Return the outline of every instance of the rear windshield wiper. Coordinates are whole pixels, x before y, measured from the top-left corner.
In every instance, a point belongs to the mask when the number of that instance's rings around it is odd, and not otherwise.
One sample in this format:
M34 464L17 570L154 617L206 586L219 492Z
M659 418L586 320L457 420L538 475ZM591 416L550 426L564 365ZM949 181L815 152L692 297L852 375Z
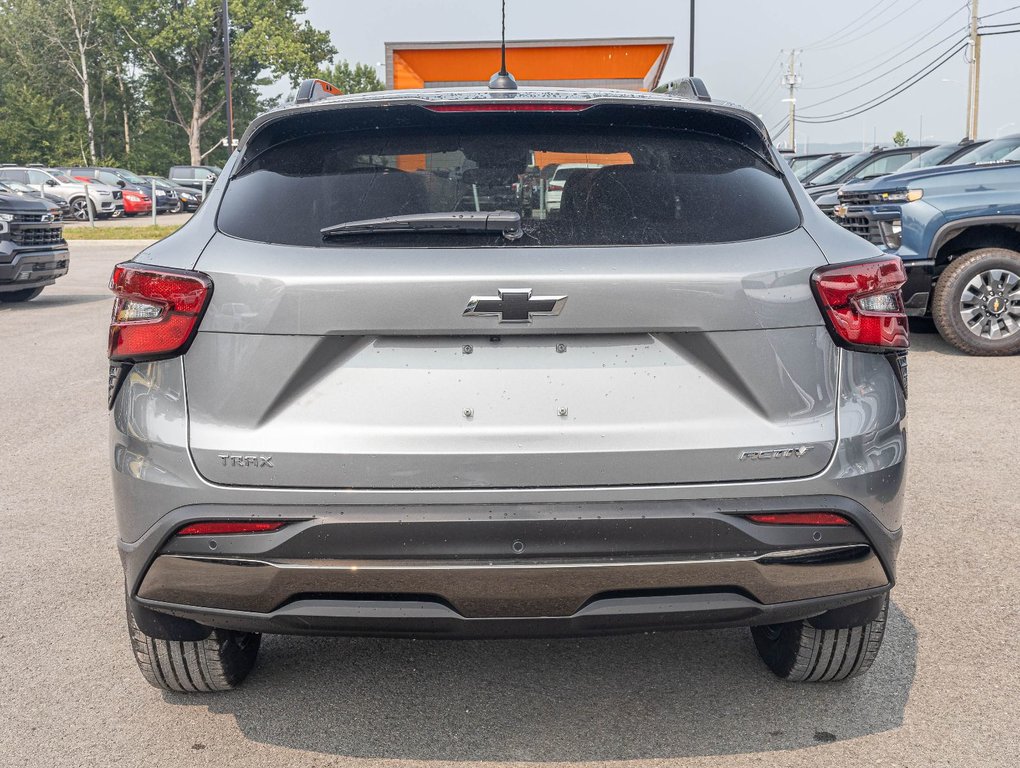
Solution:
M344 235L385 234L408 232L498 232L509 240L516 240L523 236L520 213L512 211L452 211L402 215L344 222L320 229L323 239Z

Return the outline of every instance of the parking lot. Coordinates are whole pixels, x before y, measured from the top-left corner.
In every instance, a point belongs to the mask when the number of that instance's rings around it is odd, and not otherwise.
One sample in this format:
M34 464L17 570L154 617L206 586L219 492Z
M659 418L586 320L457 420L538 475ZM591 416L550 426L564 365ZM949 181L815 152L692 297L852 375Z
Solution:
M215 765L276 766L556 763L578 765L625 761L632 765L765 766L1012 766L1020 763L1019 610L1020 505L1017 501L1020 358L974 358L957 353L927 327L914 334L910 365L910 474L904 538L886 643L869 675L845 683L813 686L780 683L760 664L745 629L565 640L495 641L422 641L269 637L252 677L236 693L194 696L158 693L139 676L127 640L107 462L105 338L110 304L106 284L112 264L131 257L144 242L73 242L71 272L31 303L0 306L3 461L0 471L0 559L4 597L0 641L0 760L2 766Z

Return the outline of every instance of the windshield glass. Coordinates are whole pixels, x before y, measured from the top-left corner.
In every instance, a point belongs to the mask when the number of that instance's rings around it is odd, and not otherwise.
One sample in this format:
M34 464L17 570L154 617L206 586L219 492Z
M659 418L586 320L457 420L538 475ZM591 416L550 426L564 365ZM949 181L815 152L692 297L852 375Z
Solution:
M836 182L840 179L849 171L869 157L871 153L867 152L862 152L850 156L837 163L811 180L811 185L822 185Z
M952 165L965 165L998 162L1020 147L1020 136L1012 136L990 141L980 146L974 150L953 161Z
M960 144L949 144L936 147L925 152L901 166L899 169L900 172L931 167L939 165L947 158L960 149Z
M339 223L392 216L463 211L508 211L520 213L524 236L511 242L492 232L442 234L417 232L343 236L343 246L501 245L506 246L652 244L725 242L763 237L790 231L799 225L799 213L780 175L741 143L710 133L624 125L607 120L569 127L569 121L509 114L494 120L448 118L425 125L313 134L267 148L253 157L229 183L218 216L219 229L237 237L285 244L336 247L337 239L324 243L320 230ZM541 173L550 164L559 165L551 180Z
M794 165L794 172L797 178L802 181L821 168L832 162L834 155L827 155L822 157L816 158L806 161Z
M125 170L115 170L115 175L132 184L141 185L145 185L149 183L143 178Z

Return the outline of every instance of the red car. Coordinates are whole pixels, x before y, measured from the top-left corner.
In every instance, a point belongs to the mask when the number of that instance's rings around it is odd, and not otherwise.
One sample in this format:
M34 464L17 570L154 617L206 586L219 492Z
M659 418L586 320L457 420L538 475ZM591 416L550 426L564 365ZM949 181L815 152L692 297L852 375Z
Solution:
M124 216L131 216L151 213L152 207L152 202L150 196L136 190L128 188L123 188ZM88 183L96 180L92 178L84 176L76 176L73 178Z

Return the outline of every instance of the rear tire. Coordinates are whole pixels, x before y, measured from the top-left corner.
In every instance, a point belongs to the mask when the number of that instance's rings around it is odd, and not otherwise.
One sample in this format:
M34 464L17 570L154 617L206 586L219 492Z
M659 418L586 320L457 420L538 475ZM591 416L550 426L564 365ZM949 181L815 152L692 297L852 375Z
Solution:
M883 639L888 609L887 594L877 618L864 624L842 628L819 628L812 626L810 619L774 625L751 627L752 636L759 655L772 672L782 679L794 682L822 682L837 681L860 675L868 670L878 653Z
M11 303L18 302L26 302L38 296L42 292L43 288L39 287L24 290L9 292L0 292L0 302L7 302Z
M247 676L255 664L262 635L214 628L206 639L194 641L174 641L155 638L143 633L128 610L128 621L132 650L143 677L153 686L164 690L184 693L226 691L237 687Z
M941 336L953 346L969 355L982 356L1003 356L1020 353L1020 282L1020 253L1002 248L983 248L962 255L954 260L941 274L935 286L932 304L932 316Z

